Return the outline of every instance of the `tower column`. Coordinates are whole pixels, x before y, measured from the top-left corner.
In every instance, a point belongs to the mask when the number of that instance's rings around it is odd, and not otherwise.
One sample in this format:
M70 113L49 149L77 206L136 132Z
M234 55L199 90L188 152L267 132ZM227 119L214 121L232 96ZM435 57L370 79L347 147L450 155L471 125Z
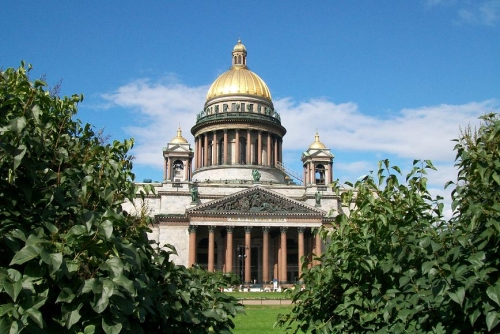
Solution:
M298 274L300 279L302 272L301 258L304 256L304 234L305 228L303 227L299 227L297 228L298 234Z
M250 226L246 226L245 229L245 279L245 283L248 283L247 284L251 282L251 233L252 227Z
M246 164L249 165L252 163L251 160L251 134L250 129L247 129L247 142L246 159Z
M227 158L228 156L228 136L227 129L224 129L224 153L223 164L228 164Z
M201 158L200 138L199 136L198 136L196 137L195 138L195 142L196 158L195 169L199 169L201 164L200 162Z
M322 243L320 235L319 230L317 230L315 236L315 253L317 257L320 257L322 253L322 248L321 250L322 244ZM319 260L315 260L313 265L317 265L321 262Z
M262 262L262 266L263 270L262 279L263 283L267 283L270 281L269 278L269 233L270 227L263 227L263 245Z
M240 164L239 147L240 149L239 140L239 129L235 129L235 158L234 160L236 164Z
M281 238L281 248L280 246L281 251L280 272L280 278L279 280L282 284L287 282L287 231L287 227L282 226L281 228L280 226Z
M266 164L267 166L271 166L271 135L268 131L267 136L267 150L266 148L267 156L267 160Z
M189 235L189 250L188 267L192 267L196 262L196 238L197 226L195 225L189 225L188 229Z
M214 270L214 251L215 247L214 246L215 242L214 238L215 226L208 226L209 235L208 256L208 267L207 271L209 272L213 272Z
M257 153L258 151L257 159L257 163L258 165L262 165L262 131L258 131L258 144Z
M167 170L168 170L167 168L168 158L165 158L164 156L164 162L163 166L164 172L163 179L165 180L169 179L167 177Z
M184 170L184 179L185 181L189 181L189 163L186 159L184 162L183 160Z
M281 140L282 140L279 136L277 140L278 152L278 161L281 162L282 162L282 144Z
M206 132L204 135L204 146L203 155L204 153L203 160L203 165L204 167L208 166L208 136Z
M226 244L226 253L225 268L225 272L228 273L232 272L233 256L233 232L234 228L233 226L229 226L225 229L227 229Z
M277 165L278 158L278 154L277 139L275 135L273 138L274 154L274 165Z
M213 132L212 150L212 164L213 166L217 165L217 133L215 129Z
M173 180L172 167L172 159L170 158L168 159L167 176L169 181L172 181Z

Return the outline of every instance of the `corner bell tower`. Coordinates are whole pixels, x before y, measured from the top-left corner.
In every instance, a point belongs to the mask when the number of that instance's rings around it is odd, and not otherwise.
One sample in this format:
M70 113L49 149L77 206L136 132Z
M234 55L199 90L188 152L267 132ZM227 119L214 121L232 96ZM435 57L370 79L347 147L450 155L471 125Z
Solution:
M192 174L191 170L192 166L192 161L194 154L187 140L183 137L181 128L179 127L177 131L177 136L172 139L163 150L164 162L164 182L182 182L191 181Z
M326 146L320 141L318 132L316 133L314 142L309 147L307 151L303 152L301 159L303 164L303 177L305 186L324 186L330 184L333 179L333 162L334 156Z

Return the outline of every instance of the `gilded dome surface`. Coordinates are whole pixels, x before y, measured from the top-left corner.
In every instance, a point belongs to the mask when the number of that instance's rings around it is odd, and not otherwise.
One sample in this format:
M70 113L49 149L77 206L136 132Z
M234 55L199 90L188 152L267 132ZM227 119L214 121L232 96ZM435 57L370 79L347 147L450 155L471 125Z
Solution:
M232 54L232 65L229 71L226 72L219 76L213 83L208 91L206 98L208 100L220 96L240 94L252 95L271 100L271 94L269 88L261 78L256 74L248 69L246 62L246 58L247 52L245 47L239 39L238 42L233 49Z
M173 143L178 144L188 143L188 141L183 137L182 136L182 131L179 126L177 132L177 136L172 139L169 143Z
M326 149L326 147L319 139L319 135L317 132L315 136L315 140L309 147L309 149Z
M238 94L245 94L254 95L271 100L271 94L269 89L263 80L257 75L251 71L245 68L234 67L221 75L213 82L207 94L207 100L220 96Z

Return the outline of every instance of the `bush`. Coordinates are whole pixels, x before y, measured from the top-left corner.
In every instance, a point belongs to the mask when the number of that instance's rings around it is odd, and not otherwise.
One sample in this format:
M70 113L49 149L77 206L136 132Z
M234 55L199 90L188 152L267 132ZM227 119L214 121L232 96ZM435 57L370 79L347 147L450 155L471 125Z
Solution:
M122 202L135 198L131 158L127 153L133 144L132 139L105 145L89 125L73 120L83 96L58 98L48 93L45 83L39 80L31 82L28 77L29 70L22 64L20 68L0 71L0 333L121 333L184 333L229 332L233 325L231 318L242 309L235 299L219 292L217 286L203 283L185 267L175 265L169 257L175 250L168 248L161 250L147 239L149 219L144 215L133 217L122 210Z
M479 333L494 331L499 321L500 291L499 269L500 196L500 122L495 115L486 115L483 119L484 123L476 135L469 130L462 133L455 148L457 152L458 184L452 194L454 215L448 222L443 219L441 198L432 198L427 188L426 170L434 169L430 161L415 161L413 170L406 176L406 183L400 183L400 171L397 166L391 167L387 160L381 162L376 176L368 176L352 185L351 189L344 191L335 183L334 188L342 200L343 211L335 219L334 230L322 230L323 237L332 241L321 258L321 264L308 270L305 258L302 278L307 289L295 289L292 295L295 305L291 314L278 316L278 324L293 332L309 330L313 333L345 332L354 333L402 333L451 333L470 332Z

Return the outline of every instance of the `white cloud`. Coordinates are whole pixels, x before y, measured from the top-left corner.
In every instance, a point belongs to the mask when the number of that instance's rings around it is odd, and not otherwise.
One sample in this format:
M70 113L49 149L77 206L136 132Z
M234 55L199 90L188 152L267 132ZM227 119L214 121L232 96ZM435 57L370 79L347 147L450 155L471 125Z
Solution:
M195 120L197 114L203 107L208 86L194 87L189 87L178 83L160 82L155 83L145 79L140 79L120 87L112 93L103 95L105 100L115 106L131 110L134 118L132 125L123 129L127 134L135 138L135 146L132 153L135 157L134 164L162 167L161 150L176 134L177 127L180 125L183 131L183 136L190 141L191 137L189 131Z
M474 1L464 0L426 0L424 3L426 8L431 8L446 5L453 5L457 7L458 23L467 24L478 24L492 26L498 22L500 18L500 0L478 0Z
M392 159L392 163L398 164L398 158L407 162L413 159L431 159L439 170L429 173L429 184L433 189L433 194L443 194L449 206L449 191L442 190L445 183L456 178L456 171L453 166L455 156L453 139L458 137L460 127L478 124L478 116L500 109L498 101L492 100L455 105L446 104L405 109L382 117L362 112L355 103L351 102L337 104L326 99L314 99L297 102L289 98L274 101L276 109L280 112L283 124L288 132L284 139L284 162L301 175L300 155L314 140L316 129L320 135L320 139L337 157L334 164L334 173L342 174L341 181L352 180L377 168L376 162L380 157ZM184 137L193 144L193 139L189 131L196 119L196 115L203 107L208 86L190 87L177 83L157 83L146 80L137 80L103 96L109 107L125 108L132 116L131 125L124 129L127 134L135 138L136 144L132 153L136 156L135 166L155 166L160 172L162 168L161 150L175 136L178 125L182 127Z
M402 110L398 113L382 118L362 113L353 102L339 104L323 99L318 99L295 103L290 99L283 99L275 102L276 107L282 116L283 125L287 128L287 133L284 146L295 149L306 148L304 141L313 142L316 129L320 135L320 140L335 153L336 150L346 150L384 153L402 158L421 159L430 159L434 161L453 161L454 157L453 148L455 143L450 140L458 137L460 127L477 124L477 117L498 108L498 103L493 100L478 102L472 102L461 105L444 105L430 106Z

